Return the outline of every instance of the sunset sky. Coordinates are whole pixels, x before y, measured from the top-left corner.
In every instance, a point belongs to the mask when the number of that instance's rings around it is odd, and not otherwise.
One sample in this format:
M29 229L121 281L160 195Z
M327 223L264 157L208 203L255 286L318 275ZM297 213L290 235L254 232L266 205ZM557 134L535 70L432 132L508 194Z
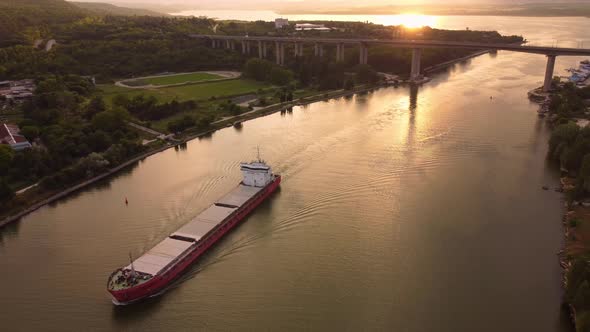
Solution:
M230 5L228 4L241 5L248 4L249 6L256 5L280 6L286 3L299 3L307 5L313 4L320 7L328 5L345 4L348 6L356 6L411 5L430 4L447 5L451 3L462 4L508 3L512 4L523 3L536 3L545 2L549 3L566 2L573 3L571 2L590 3L590 0L564 0L566 1L554 0L550 1L544 0L450 0L398 0L394 1L388 0L367 0L363 1L349 0L323 0L319 1L315 0L255 0L251 1L241 0L103 0L102 2L116 3L121 4L136 4L145 3L165 5L167 4L204 6L205 4ZM100 0L78 0L76 1L95 2L100 2Z
M559 3L569 3L590 4L590 0L460 0L366 0L362 1L354 0L72 0L87 2L104 2L127 7L140 7L168 13L176 13L194 10L269 10L274 12L291 14L296 13L336 13L345 12L349 14L357 12L362 13L380 14L380 10L388 14L423 13L448 15L448 11L463 10L512 10L518 8L522 4L537 4L542 3L560 6ZM492 4L500 4L497 6L488 6Z

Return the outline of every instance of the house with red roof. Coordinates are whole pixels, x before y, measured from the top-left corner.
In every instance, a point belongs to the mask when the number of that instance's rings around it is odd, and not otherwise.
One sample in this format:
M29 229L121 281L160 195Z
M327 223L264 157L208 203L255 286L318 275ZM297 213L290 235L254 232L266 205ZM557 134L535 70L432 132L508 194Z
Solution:
M18 126L4 123L0 123L0 144L5 144L10 146L13 150L18 151L26 149L33 147L24 136L20 134L20 130L19 130Z

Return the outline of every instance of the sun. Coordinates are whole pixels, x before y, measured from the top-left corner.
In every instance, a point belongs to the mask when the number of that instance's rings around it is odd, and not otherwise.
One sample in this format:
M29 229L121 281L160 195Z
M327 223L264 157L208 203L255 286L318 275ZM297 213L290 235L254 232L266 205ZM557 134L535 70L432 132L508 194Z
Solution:
M391 20L390 25L402 25L407 28L419 28L427 26L431 27L436 25L436 17L432 16L417 14L413 14L407 13L409 14L405 14L395 15L391 16Z

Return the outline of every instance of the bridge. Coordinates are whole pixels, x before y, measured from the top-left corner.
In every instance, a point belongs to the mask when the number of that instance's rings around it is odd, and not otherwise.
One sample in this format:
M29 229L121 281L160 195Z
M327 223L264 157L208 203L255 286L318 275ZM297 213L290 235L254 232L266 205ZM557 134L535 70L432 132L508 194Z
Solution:
M400 48L408 48L413 49L410 79L415 81L421 77L421 57L422 49L429 48L445 48L483 50L499 50L546 55L548 59L547 62L543 88L545 92L550 90L557 56L590 56L590 49L566 48L539 46L531 46L519 44L464 42L426 40L379 39L359 38L354 39L334 38L310 38L288 37L254 36L203 35L190 35L194 38L210 41L212 48L224 48L236 50L236 43L240 43L243 54L251 54L251 48L252 44L258 47L258 58L266 58L270 48L274 48L276 64L285 65L285 45L293 45L294 57L303 56L303 48L305 44L313 44L315 56L323 57L325 55L324 46L329 45L336 46L336 62L344 62L344 51L346 46L359 47L359 64L368 64L368 45L388 45Z

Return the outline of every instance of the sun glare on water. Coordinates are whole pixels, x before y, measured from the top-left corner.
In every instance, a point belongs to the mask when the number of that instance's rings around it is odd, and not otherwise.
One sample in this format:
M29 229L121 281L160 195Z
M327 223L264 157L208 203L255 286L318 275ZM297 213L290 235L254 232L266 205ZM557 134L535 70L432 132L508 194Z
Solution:
M388 16L386 25L402 25L408 28L420 28L426 26L434 27L436 24L436 17L432 16L417 14L402 14L400 15L394 15Z

